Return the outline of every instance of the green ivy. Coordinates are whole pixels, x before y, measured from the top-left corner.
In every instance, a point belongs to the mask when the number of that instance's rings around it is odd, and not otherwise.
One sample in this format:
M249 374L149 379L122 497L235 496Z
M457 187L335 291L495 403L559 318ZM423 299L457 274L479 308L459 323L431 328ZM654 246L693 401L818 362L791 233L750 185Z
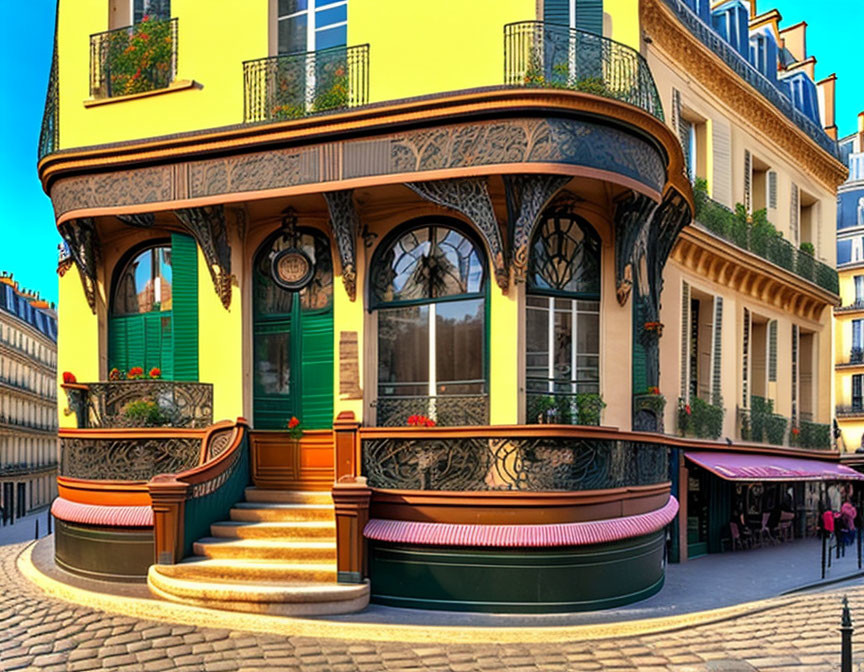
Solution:
M722 400L715 404L707 402L695 396L690 401L689 406L685 400L679 398L678 407L678 428L682 435L690 434L698 438L705 438L718 439L722 433L725 410L722 406Z

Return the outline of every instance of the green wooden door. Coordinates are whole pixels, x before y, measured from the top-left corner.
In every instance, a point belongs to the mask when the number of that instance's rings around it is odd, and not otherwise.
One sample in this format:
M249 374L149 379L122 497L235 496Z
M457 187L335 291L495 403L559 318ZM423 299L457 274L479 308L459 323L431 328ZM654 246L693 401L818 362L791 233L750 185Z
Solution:
M280 236L265 246L256 258L254 288L253 360L253 422L257 429L285 429L292 415L300 420L304 429L331 428L333 419L334 335L332 300L332 269L328 241L319 234L308 232L300 235L298 241L286 241ZM288 292L274 283L270 273L270 258L273 253L294 245L306 251L315 264L315 275L309 286L298 292Z

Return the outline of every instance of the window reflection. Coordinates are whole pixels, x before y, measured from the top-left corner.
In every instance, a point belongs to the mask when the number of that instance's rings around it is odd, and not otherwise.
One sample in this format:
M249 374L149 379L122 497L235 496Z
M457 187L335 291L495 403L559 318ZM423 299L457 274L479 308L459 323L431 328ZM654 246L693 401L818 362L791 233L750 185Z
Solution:
M147 313L157 311L170 311L172 307L172 285L171 248L167 246L160 246L146 249L135 256L125 267L118 281L112 306L113 314L117 315Z

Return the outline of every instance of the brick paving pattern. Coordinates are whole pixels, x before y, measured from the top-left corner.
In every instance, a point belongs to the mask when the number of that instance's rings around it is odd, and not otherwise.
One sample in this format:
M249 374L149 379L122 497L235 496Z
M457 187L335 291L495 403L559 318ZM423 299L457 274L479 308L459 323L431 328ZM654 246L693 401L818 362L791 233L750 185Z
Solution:
M0 670L82 671L100 669L131 671L183 670L213 672L220 670L275 670L321 672L416 670L466 672L477 670L551 671L596 670L654 672L735 672L796 669L818 672L839 670L839 623L841 594L848 594L854 615L860 615L861 626L855 637L856 667L864 661L864 586L801 597L792 604L724 622L673 632L611 640L550 644L492 644L428 645L282 637L227 630L169 624L113 615L49 598L19 574L15 559L25 545L0 546Z

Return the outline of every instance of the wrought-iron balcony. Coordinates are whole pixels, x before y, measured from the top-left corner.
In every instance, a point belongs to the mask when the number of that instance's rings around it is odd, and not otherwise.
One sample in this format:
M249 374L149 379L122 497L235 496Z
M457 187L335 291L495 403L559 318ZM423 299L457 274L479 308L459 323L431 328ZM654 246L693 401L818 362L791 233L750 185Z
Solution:
M864 299L856 299L853 303L837 307L834 310L835 314L848 313L862 311L864 311Z
M512 86L541 87L568 89L610 98L635 105L663 120L663 110L653 77L645 59L638 51L607 38L588 32L538 21L527 21L506 25L504 38L505 60L505 84Z
M559 424L597 426L601 424L602 409L606 406L599 394L589 393L566 392L557 390L548 392L537 390L537 386L544 386L551 381L553 387L562 385L560 381L528 380L529 389L526 393L526 423L531 424Z
M770 224L757 226L747 220L747 213L734 212L725 206L711 199L697 183L696 191L696 212L694 216L696 223L718 236L738 247L748 251L834 294L839 294L839 282L837 270L814 258L812 254L801 250L785 239Z
M376 409L376 425L380 427L403 427L409 425L409 421L414 415L430 419L438 426L448 426L487 425L489 414L488 394L455 394L453 395L423 396L380 396L374 404Z
M835 415L839 418L860 418L864 417L864 402L859 401L857 402L853 401L853 405L837 405L835 408Z
M244 62L244 122L276 121L298 118L317 113L340 110L363 105L368 102L369 56L369 44L347 47L337 47L311 52L287 54Z
M151 19L126 27L91 35L90 94L92 98L109 98L148 92L169 87L176 76L177 62L177 19Z
M835 366L839 368L850 367L858 367L864 364L864 348L851 348L849 352L848 358Z
M0 465L0 476L24 476L32 474L36 474L56 471L58 465L55 460L50 462L29 462L9 463Z
M787 446L818 450L830 450L832 446L831 427L827 424L812 422L812 415L804 412L799 416L797 424L782 415L773 412L773 400L753 395L751 399L751 409L738 408L738 423L739 433L742 440L779 446Z
M88 428L174 427L179 428L203 428L212 424L212 409L213 385L206 383L158 380L127 380L63 385L69 402L69 411L76 413L78 428Z

